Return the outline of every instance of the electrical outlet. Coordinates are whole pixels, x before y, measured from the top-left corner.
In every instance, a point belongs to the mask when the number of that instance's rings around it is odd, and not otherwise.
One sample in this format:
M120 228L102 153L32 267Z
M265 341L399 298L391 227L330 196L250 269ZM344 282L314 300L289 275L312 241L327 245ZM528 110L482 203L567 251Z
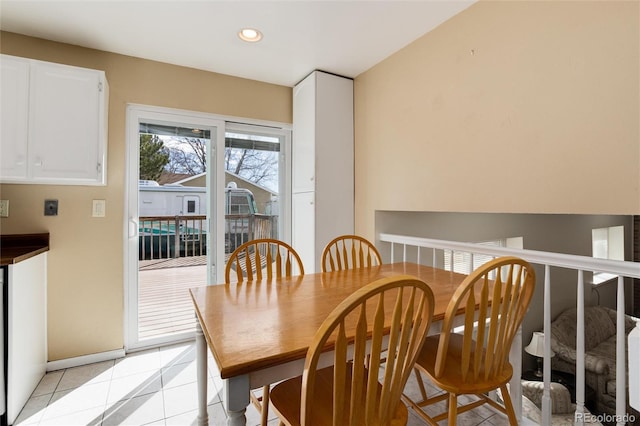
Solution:
M58 200L45 200L44 205L44 215L47 216L57 216L58 212Z
M105 217L106 213L106 201L104 200L93 200L92 211L92 217Z
M0 200L0 217L9 217L9 200Z

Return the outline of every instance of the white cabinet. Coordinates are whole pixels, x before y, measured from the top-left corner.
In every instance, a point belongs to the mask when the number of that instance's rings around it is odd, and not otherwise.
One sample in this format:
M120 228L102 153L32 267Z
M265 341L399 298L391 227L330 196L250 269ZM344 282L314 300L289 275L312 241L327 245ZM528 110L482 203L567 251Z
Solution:
M315 272L311 269L315 263L314 257L315 255L315 207L314 192L303 192L301 193L293 193L292 198L292 245L296 251L300 256L306 272L308 273Z
M3 284L8 287L6 305L8 322L7 327L7 400L6 404L8 424L13 424L16 418L46 372L47 352L47 253L42 253L38 255L6 267L8 280Z
M28 128L29 66L27 62L21 59L16 59L3 55L0 61L1 96L0 133L0 169L3 178L19 179L27 177L27 144Z
M354 142L353 119L353 80L319 71L315 71L294 87L293 96L292 190L293 194L292 205L292 245L301 256L306 272L320 271L320 256L325 245L338 235L354 233Z
M2 101L1 132L0 148L2 155L0 166L0 180L4 183L23 183L83 185L106 185L106 159L108 86L104 72L100 71L10 56L2 55L0 59Z

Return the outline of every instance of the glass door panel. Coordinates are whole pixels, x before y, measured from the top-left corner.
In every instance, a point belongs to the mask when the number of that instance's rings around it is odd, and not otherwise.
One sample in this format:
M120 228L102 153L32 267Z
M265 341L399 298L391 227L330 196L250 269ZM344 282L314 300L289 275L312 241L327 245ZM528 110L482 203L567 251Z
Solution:
M227 122L225 136L225 152L224 156L226 205L225 234L225 254L229 254L241 244L247 241L260 238L270 238L288 241L290 237L287 225L289 200L287 189L287 172L286 161L289 144L289 131L261 126L243 125Z
M139 348L192 338L195 330L195 315L188 289L216 282L215 265L221 264L216 255L218 242L215 226L219 199L210 195L221 191L211 187L218 183L222 189L224 185L216 175L216 138L221 139L224 123L196 116L185 116L161 111L134 108L128 118L129 167L128 202L129 232L127 256L126 348Z

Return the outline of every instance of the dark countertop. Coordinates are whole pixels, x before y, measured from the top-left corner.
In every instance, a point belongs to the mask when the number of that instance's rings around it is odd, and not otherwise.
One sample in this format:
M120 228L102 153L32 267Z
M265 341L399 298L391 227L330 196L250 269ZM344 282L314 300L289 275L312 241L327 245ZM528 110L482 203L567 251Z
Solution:
M0 235L0 266L4 266L14 264L30 258L49 250L49 233L42 233L38 234L24 234Z

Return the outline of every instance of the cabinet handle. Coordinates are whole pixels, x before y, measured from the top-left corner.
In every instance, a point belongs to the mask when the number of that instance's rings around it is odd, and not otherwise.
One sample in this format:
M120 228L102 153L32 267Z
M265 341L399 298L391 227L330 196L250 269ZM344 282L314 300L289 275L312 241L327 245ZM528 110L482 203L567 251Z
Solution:
M43 166L43 162L40 158L36 158L36 161L34 162L34 166L41 167Z
M129 230L128 235L130 239L133 238L137 238L138 236L138 231L139 227L138 226L138 222L135 218L131 217L129 220L129 227L128 225Z

